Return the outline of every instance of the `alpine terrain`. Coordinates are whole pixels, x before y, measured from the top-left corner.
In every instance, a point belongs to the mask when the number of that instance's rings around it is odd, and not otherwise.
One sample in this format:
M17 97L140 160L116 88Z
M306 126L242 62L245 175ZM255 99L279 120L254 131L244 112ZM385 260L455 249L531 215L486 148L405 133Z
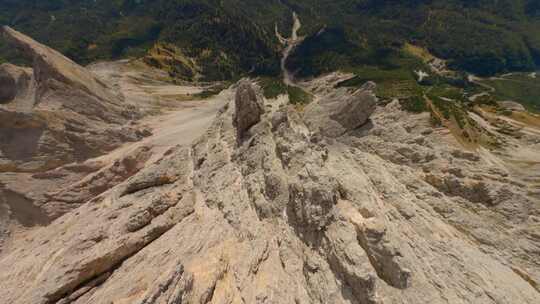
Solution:
M0 1L0 117L0 304L290 304L540 304L540 83L536 72L540 59L540 8L535 1L366 1L259 0L53 1Z

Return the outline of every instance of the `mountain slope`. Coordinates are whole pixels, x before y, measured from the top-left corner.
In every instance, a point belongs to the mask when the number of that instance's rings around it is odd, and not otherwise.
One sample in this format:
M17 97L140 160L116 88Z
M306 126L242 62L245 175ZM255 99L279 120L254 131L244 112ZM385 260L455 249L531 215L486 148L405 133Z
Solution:
M263 78L242 80L214 97L201 101L202 87L173 85L165 73L145 66L142 60L96 63L84 69L62 55L7 27L2 34L31 57L33 69L4 64L0 67L1 110L6 112L2 124L20 117L6 129L0 129L0 152L13 156L25 156L24 152L9 149L24 147L29 138L47 144L50 130L65 128L67 142L101 140L108 145L90 155L65 150L41 149L37 159L22 158L16 169L8 168L0 176L0 302L12 304L209 303L464 303L500 303L537 304L540 294L540 225L540 119L512 102L497 104L480 91L468 98L454 87L426 86L423 107L400 100L378 100L378 86L358 75L335 73L300 82L285 73L286 85ZM132 103L140 114L156 104L159 110L175 109L145 121L155 132L140 142L128 143L115 132L118 124L135 128L138 115L125 117L126 102ZM34 168L35 162L56 158L58 151L73 163ZM42 133L20 136L13 129L31 129L42 113L45 119ZM296 37L283 43L293 45L303 38ZM491 88L472 76L469 81ZM502 106L514 111L498 113ZM493 140L489 146L480 140Z
M449 59L452 67L484 75L513 70L530 70L536 67L540 59L539 20L538 6L534 0L472 1L452 0L382 1L360 0L319 1L307 0L270 1L238 0L225 2L213 0L105 1L9 1L0 2L0 22L9 24L60 50L80 62L141 54L158 40L171 43L186 50L187 55L198 59L204 67L210 79L222 79L248 72L271 74L279 73L279 44L273 33L276 22L281 29L290 27L292 11L296 11L304 22L304 34L314 35L323 28L334 29L319 39L329 40L329 45L311 52L299 52L298 68L307 68L308 73L318 73L322 68L333 70L344 66L375 62L381 56L405 42L412 42L426 47L439 57ZM3 47L2 56L9 56L8 51Z
M8 27L1 29L2 36L33 63L33 68L25 68L5 63L0 66L0 193L0 253L26 231L50 224L54 220L125 180L159 157L173 146L183 143L189 143L202 133L219 107L221 96L216 96L203 101L196 97L208 88L191 86L177 86L171 83L166 73L144 65L141 61L101 62L84 68L55 51ZM151 115L161 114L157 120ZM150 127L158 134L151 134Z
M7 63L0 66L0 84L3 96L0 102L0 126L2 130L0 145L0 171L38 172L56 167L76 160L81 161L113 149L127 141L136 141L142 136L136 129L126 125L131 120L140 116L138 111L91 72L55 51L8 27L3 27L0 33L11 46L32 62L32 68L22 68Z
M209 79L229 79L241 72L254 71L272 73L279 73L278 54L273 48L273 32L261 30L260 20L255 17L266 15L265 5L245 8L242 3L233 3L223 6L217 1L179 1L162 0L156 1L60 1L52 6L29 1L1 2L0 7L5 14L0 22L8 23L59 50L79 62L86 63L100 59L116 58L133 55L140 56L157 41L170 42L183 49L186 55L197 58ZM282 19L288 18L288 14L282 14ZM280 20L272 20L272 28L274 23Z
M206 133L191 145L176 147L132 177L46 227L32 232L26 240L0 258L0 298L9 303L95 303L398 303L498 303L534 304L539 299L538 224L539 206L504 168L474 153L457 150L429 127L429 117L424 114L413 116L399 110L399 104L393 103L376 111L371 85L356 93L344 88L334 90L332 78L317 82L317 99L301 114L282 99L266 100L254 83L246 79L233 88L237 93L220 111ZM365 116L361 117L342 105L352 105ZM336 122L321 126L316 123L317 119Z

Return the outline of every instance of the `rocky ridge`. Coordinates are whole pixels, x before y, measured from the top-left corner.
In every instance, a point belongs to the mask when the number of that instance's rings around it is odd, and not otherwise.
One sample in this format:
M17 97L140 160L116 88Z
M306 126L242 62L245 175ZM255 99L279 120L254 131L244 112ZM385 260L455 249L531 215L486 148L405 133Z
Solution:
M124 101L122 96L116 93L88 70L53 50L8 27L3 27L1 31L2 37L33 63L33 68L23 68L8 64L0 65L0 86L2 90L0 105L0 170L4 172L39 172L54 168L75 161L80 161L100 155L117 147L123 143L139 140L143 135L134 128L129 126L130 121L140 116L135 108Z
M166 79L167 74L139 63L126 61L95 63L88 67L81 67L59 53L5 26L2 30L2 36L23 53L34 64L31 68L5 64L0 66L0 128L0 253L26 231L47 225L53 220L122 182L162 155L165 150L183 140L190 140L202 133L195 128L204 128L217 109L212 104L213 99L203 102L197 102L198 107L192 110L189 105L192 101L181 104L175 99L200 92L202 88L177 86L160 79ZM153 135L149 129L163 129L150 114L173 112L159 117L159 123L174 126L162 134ZM185 139L172 137L179 132Z
M14 248L0 256L0 299L7 303L394 303L537 303L540 298L539 232L540 219L539 204L502 165L490 162L477 153L464 151L449 143L440 130L433 130L424 114L411 115L401 111L397 102L377 107L371 84L356 92L341 89L338 95L318 93L316 102L301 113L281 100L266 100L252 81L244 80L231 90L229 102L222 108L204 135L191 145L172 148L162 157L119 184L59 218L46 227L33 231ZM319 92L331 91L334 83L328 82Z
M84 161L108 152L127 142L135 142L148 135L148 131L142 130L129 122L142 116L137 109L125 101L123 95L114 90L88 70L55 51L8 27L0 29L0 35L32 63L32 67L19 67L8 63L0 65L0 219L0 251L13 229L12 224L24 227L30 227L48 224L53 219L78 206L101 191L107 189L106 185L115 180L124 180L119 176L110 173L118 168L106 168L96 163L82 165ZM135 156L126 156L125 161L119 161L119 166L126 165L123 176L127 178L138 165L130 165L129 159L145 158L139 154ZM101 169L102 173L85 180L85 176ZM100 174L109 176L96 181Z

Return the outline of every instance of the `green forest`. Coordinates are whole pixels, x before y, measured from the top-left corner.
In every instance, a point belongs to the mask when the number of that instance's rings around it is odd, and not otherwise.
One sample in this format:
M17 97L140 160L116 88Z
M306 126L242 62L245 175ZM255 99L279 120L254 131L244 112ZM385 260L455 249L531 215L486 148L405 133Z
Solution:
M540 64L540 2L533 0L411 0L407 1L385 0L104 0L0 0L0 23L11 26L59 50L71 58L83 64L98 60L141 56L158 41L174 44L188 56L197 58L208 79L230 79L246 73L261 75L276 75L279 71L280 46L273 31L276 24L282 33L289 33L292 11L297 11L303 24L302 35L307 36L306 41L293 55L289 64L305 76L315 75L326 71L365 64L391 66L396 62L391 60L406 42L424 47L436 56L447 59L451 68L470 72L483 76L512 71L535 70ZM18 60L7 46L0 44L0 62Z

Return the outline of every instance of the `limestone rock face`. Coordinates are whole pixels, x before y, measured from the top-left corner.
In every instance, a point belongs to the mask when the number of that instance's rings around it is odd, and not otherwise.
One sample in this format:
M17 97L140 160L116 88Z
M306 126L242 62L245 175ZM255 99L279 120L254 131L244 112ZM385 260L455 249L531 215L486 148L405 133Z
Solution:
M263 112L262 107L259 103L257 96L250 82L244 81L239 84L236 94L235 101L235 107L236 111L235 116L235 126L237 127L240 137L251 127L260 121L260 118Z
M36 81L40 84L39 89L45 91L49 90L54 84L63 84L67 85L72 89L79 89L91 95L95 95L101 99L110 101L114 96L104 83L103 83L83 67L75 63L58 52L50 48L35 41L29 37L10 28L5 25L2 29L2 35L5 40L19 50L21 54L32 61L36 77Z
M123 97L115 93L90 72L57 52L8 27L3 27L0 33L5 40L17 49L33 63L33 69L21 68L6 63L0 67L0 172L12 171L23 172L37 172L51 169L75 161L81 161L111 150L123 143L140 139L140 134L127 123L132 119L138 117L137 111L123 101Z
M33 70L28 68L22 68L6 63L1 65L0 66L0 103L4 104L9 103L14 103L18 101L22 103L27 102L31 108L34 101L34 96L32 96L33 90Z
M8 27L2 27L0 31L0 36L32 62L31 68L5 64L0 65L0 222L0 253L5 242L14 231L47 224L64 213L77 207L111 187L133 175L148 158L148 153L141 152L128 155L116 165L83 163L87 160L102 155L128 142L136 142L147 134L131 122L141 116L138 110L125 101L122 95L110 88L91 72L55 51Z
M406 116L394 103L373 113L355 110L357 119L336 131L313 132L311 116L302 116L291 106L273 107L258 94L256 86L243 83L203 136L187 147L176 147L117 186L88 200L81 207L30 233L17 246L0 256L0 298L4 303L22 304L73 303L77 304L142 303L440 303L538 303L540 273L538 231L539 206L522 189L504 181L504 172L473 153L457 153L435 135L422 137L428 117ZM475 181L491 185L506 184L511 195L500 199L496 205L484 204L483 197L473 198L465 191L451 192L447 186L451 174L465 190ZM334 99L331 109L343 109L343 104L358 102L358 98ZM369 115L373 125L363 125ZM345 111L333 111L342 116Z
M324 95L317 101L307 106L305 110L304 117L309 129L315 132L319 132L325 136L336 137L340 136L365 124L375 109L377 98L373 95L374 83L370 83L362 88L351 94L350 94L346 88L335 89Z

